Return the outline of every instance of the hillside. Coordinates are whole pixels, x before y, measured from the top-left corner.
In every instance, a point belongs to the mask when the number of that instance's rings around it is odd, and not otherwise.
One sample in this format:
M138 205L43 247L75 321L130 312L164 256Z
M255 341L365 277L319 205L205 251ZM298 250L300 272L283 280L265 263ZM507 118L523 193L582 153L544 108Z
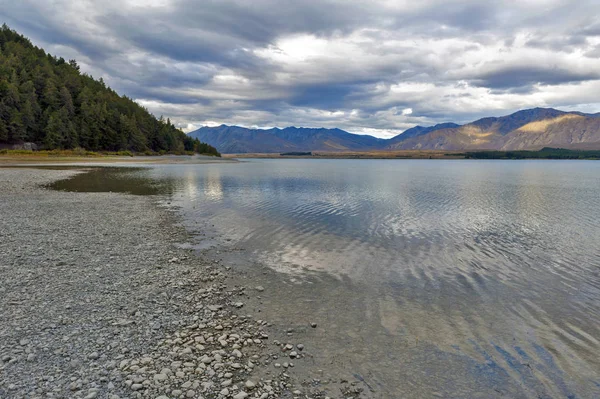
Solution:
M69 149L80 147L90 150L111 151L128 150L138 152L165 152L178 153L189 151L218 155L216 149L187 136L173 125L169 120L157 119L145 109L127 97L121 96L106 86L102 79L96 80L80 71L75 60L68 61L46 54L44 50L36 47L25 37L3 25L0 29L0 145L5 147L26 142L32 142L45 149Z
M568 148L600 148L600 119L596 116L573 112L564 112L553 109L538 108L516 112L507 116L495 118L484 118L468 124L454 128L437 130L428 134L403 141L395 149L460 150L486 149L501 150L522 150L526 149L535 150L545 147Z
M395 149L400 146L402 142L410 138L422 136L435 131L443 129L447 129L459 127L460 125L453 123L442 123L430 127L416 126L412 128L408 129L402 133L388 140L386 147L388 149Z
M598 114L586 114L578 112L567 112L545 108L536 108L516 112L508 116L483 118L461 126L453 123L444 123L429 127L416 126L390 139L380 139L370 136L352 134L339 129L326 129L292 128L262 130L223 125L216 127L203 127L189 135L208 143L225 153L275 153L295 151L314 151L337 152L389 150L444 150L448 151L477 150L538 150L545 147L581 149L600 149L600 119Z

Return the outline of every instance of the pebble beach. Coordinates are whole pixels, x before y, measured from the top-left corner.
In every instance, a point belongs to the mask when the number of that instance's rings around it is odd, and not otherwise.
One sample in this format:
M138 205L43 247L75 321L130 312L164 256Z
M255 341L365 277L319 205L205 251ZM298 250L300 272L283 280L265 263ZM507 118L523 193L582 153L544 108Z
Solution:
M84 171L18 168L0 169L0 276L0 398L154 398L291 398L360 397L361 389L346 381L323 380L317 376L296 375L295 366L311 357L310 348L294 330L275 326L247 312L246 303L260 297L264 289L261 285L242 286L233 277L231 268L214 259L204 259L177 245L189 239L172 211L157 205L153 198L116 193L74 193L49 190L43 186L59 179L65 179ZM307 329L322 328L313 323Z

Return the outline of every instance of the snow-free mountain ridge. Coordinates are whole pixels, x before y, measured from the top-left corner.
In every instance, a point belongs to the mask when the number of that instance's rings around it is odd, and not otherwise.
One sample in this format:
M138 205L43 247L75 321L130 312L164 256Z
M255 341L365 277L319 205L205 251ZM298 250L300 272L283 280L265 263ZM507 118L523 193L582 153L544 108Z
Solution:
M483 118L467 124L444 123L428 127L416 126L390 139L381 139L366 135L353 134L340 129L286 127L288 128L256 129L223 125L215 127L203 127L188 134L215 147L222 153L273 153L307 151L341 152L348 151L403 150L477 150L481 149L508 150L540 149L546 147L588 149L600 149L600 114L587 114L579 112L567 112L549 108L535 108L516 112L507 116Z

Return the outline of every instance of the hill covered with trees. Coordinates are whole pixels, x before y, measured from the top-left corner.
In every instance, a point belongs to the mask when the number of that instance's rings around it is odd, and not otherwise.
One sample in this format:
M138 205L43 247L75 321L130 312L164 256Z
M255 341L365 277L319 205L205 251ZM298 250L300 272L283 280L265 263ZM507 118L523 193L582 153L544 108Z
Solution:
M75 60L68 61L45 53L43 49L36 47L25 37L4 25L0 29L0 144L17 144L25 142L33 142L45 149L70 149L79 147L93 151L120 151L127 150L135 152L180 153L191 151L205 154L220 155L215 148L185 134L174 126L169 119L157 119L144 108L128 97L119 95L102 81L81 72Z

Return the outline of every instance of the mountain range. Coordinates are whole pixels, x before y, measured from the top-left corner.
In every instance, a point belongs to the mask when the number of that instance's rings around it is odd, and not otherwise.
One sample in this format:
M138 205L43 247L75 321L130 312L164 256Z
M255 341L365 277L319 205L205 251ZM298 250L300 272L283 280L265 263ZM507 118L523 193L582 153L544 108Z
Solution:
M579 112L567 112L549 108L535 108L516 112L507 116L483 118L467 124L444 123L428 127L416 126L390 139L382 139L371 136L353 134L340 129L286 127L288 128L256 129L223 125L215 127L203 127L188 134L213 146L223 153L273 153L307 151L340 152L349 151L400 150L534 150L546 147L584 149L600 149L600 114L587 114Z

